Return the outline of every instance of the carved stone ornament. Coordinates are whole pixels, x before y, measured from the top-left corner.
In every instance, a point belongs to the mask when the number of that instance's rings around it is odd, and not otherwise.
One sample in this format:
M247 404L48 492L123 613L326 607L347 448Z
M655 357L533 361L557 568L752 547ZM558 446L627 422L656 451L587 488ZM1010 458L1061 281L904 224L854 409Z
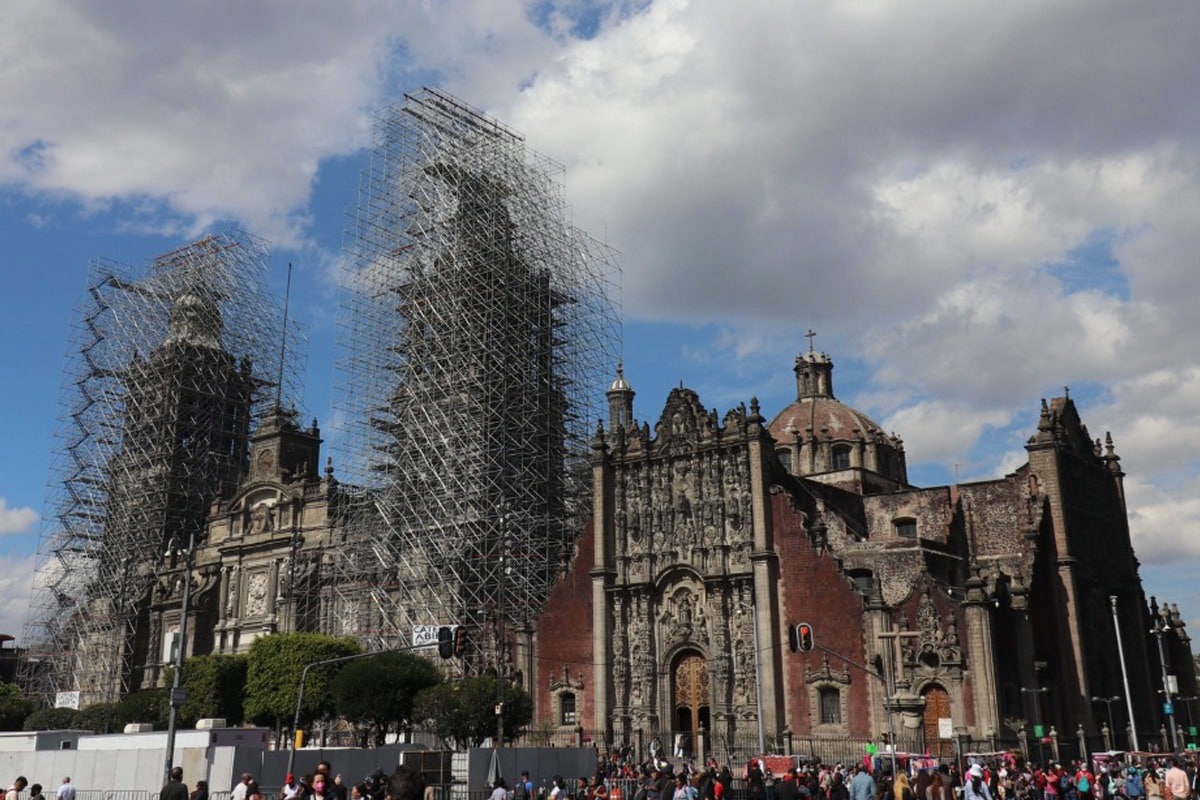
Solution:
M268 577L265 571L260 571L249 576L247 586L246 615L252 617L265 615L267 608L267 591Z

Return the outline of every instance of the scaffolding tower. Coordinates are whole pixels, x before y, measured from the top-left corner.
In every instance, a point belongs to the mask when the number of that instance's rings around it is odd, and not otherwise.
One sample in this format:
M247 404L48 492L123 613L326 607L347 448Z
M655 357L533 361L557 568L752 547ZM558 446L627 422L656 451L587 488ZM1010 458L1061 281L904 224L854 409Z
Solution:
M38 549L34 589L23 638L29 649L22 676L29 691L53 702L58 692L79 692L78 703L114 702L141 686L144 666L179 643L149 641L148 617L151 595L169 543L202 545L212 501L231 493L246 471L251 423L273 408L296 399L303 356L296 327L285 322L280 303L266 291L267 249L258 239L237 232L211 235L153 260L139 277L108 261L92 262L87 293L78 307L70 358L63 386L57 450L51 470L46 516Z
M343 485L356 486L346 515L347 547L335 561L334 633L354 636L372 649L408 644L437 625L465 625L483 660L504 656L504 641L535 619L590 513L590 444L621 334L614 291L619 279L613 250L571 226L563 196L562 166L528 149L522 136L441 91L427 89L376 115L373 159L361 182L357 216L350 235L341 305L340 416L345 422L338 458Z

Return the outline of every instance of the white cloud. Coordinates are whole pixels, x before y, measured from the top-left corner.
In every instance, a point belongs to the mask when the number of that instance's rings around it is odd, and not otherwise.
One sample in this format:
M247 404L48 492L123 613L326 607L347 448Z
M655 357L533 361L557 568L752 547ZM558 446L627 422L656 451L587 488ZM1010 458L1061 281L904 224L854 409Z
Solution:
M25 557L5 559L5 568L0 574L0 633L7 633L14 636L19 640L26 620L34 575L35 557L30 555Z
M32 531L39 518L37 511L28 507L9 508L5 498L0 497L0 535L19 534L24 534Z
M332 8L318 2L99 4L68 0L17 0L0 5L0 184L77 197L99 206L119 199L149 209L143 223L192 227L231 217L281 244L302 241L313 177L322 158L353 152L369 140L370 109L431 79L513 125L536 149L564 163L574 222L622 251L625 311L638 320L681 320L705 329L672 357L703 375L706 402L735 402L771 383L791 389L781 352L800 349L797 332L810 324L822 334L817 346L859 366L856 395L905 439L910 461L980 461L979 438L999 434L1004 442L990 451L1002 469L1014 461L1013 430L1032 432L1038 396L1081 381L1101 387L1104 406L1081 409L1094 434L1111 427L1132 480L1141 481L1134 525L1146 547L1194 520L1187 490L1196 476L1200 314L1194 258L1200 243L1194 210L1200 203L1200 86L1180 64L1193 63L1200 5L1069 1L966 4L953 0L859 0L837 3L615 2L587 41L569 34L585 5L569 0L546 10L541 28L527 5L476 0L401 5L375 0ZM655 409L664 398L641 393L638 400ZM777 357L770 370L746 364Z
M1005 413L984 411L960 405L954 405L939 401L931 401L908 405L886 418L883 424L884 430L901 432L909 460L934 461L967 467L970 450L985 428L999 428L1008 424L1011 418Z

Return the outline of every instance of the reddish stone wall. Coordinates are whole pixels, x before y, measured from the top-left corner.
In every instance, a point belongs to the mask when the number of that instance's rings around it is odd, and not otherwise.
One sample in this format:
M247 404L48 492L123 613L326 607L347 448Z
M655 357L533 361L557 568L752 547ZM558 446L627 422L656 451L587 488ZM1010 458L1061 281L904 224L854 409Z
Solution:
M590 520L576 546L576 553L567 572L561 576L552 589L536 627L536 654L534 699L536 712L534 726L547 722L558 725L557 709L550 691L551 682L562 678L565 666L572 680L582 679L584 689L577 693L579 722L588 732L593 728L595 700L593 672L591 578L589 574L594 562L594 526Z
M808 685L805 680L806 664L814 670L822 669L822 652L792 653L788 647L787 626L804 621L813 625L816 643L861 665L865 660L863 645L863 602L848 579L841 574L835 560L829 555L819 556L810 545L801 515L791 507L791 499L781 492L771 497L777 550L780 556L780 593L784 675L787 686L787 705L783 721L797 734L809 733L813 725ZM873 679L860 670L849 666L850 678L847 724L851 735L871 735L870 695L866 683ZM831 656L829 665L834 672L841 672L846 665Z

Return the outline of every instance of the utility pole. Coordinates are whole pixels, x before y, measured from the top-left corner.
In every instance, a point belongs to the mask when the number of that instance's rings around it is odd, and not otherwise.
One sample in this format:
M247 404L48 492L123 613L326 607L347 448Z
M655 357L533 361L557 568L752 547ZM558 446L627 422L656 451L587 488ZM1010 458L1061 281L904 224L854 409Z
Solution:
M177 725L178 709L185 702L184 691L181 687L181 678L187 642L187 630L190 607L190 593L194 563L195 543L195 531L193 527L186 549L182 548L179 539L173 535L169 541L166 553L167 557L178 558L181 554L184 558L183 582L179 636L176 648L172 685L169 697L169 711L168 730L165 759L165 774L164 783L169 782L173 763Z

